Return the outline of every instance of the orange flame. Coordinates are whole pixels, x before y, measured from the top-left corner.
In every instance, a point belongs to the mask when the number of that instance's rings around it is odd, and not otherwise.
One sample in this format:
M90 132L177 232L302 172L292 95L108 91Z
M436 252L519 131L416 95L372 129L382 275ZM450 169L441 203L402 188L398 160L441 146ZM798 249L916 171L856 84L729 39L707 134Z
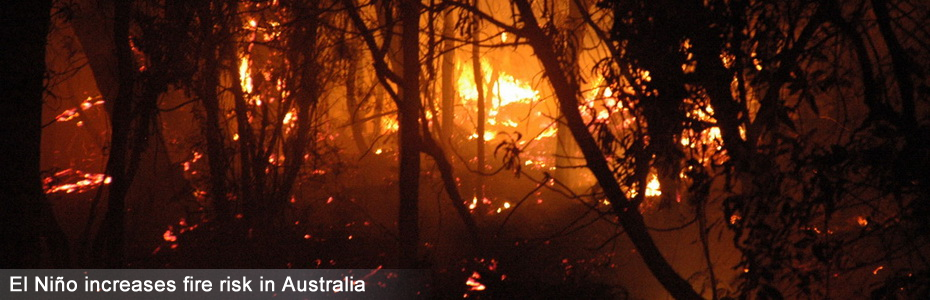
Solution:
M482 291L486 289L486 286L478 281L481 277L479 273L476 271L467 279L466 284L469 288L470 291Z
M46 194L50 194L62 192L66 194L75 193L82 193L92 189L101 185L111 184L112 178L102 173L87 173L69 168L58 172L53 175L43 179L44 190ZM57 184L59 182L65 182Z
M169 242L173 242L177 241L177 237L172 231L172 229L169 225L169 228L163 235L164 240Z

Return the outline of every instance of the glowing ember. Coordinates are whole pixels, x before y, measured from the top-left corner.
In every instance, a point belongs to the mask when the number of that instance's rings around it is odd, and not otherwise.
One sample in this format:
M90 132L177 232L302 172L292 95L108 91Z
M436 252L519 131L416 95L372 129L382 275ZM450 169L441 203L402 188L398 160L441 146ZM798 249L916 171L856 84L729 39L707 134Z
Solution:
M77 108L73 108L65 111L57 116L56 117L56 121L60 122L64 122L69 121L79 116L79 113Z
M50 194L62 192L67 194L74 193L82 193L102 185L111 184L112 178L102 173L87 173L69 168L58 172L51 176L43 179L43 186L46 194Z
M177 241L177 236L173 234L171 225L169 228L163 235L164 240L169 242L173 242Z
M865 217L861 216L857 216L856 219L857 224L862 227L864 227L868 225L869 221Z
M496 137L497 133L492 131L485 131L484 135L484 139L487 141L493 140ZM471 140L475 139L479 137L477 133L475 133L468 137L469 140Z
M469 291L482 291L486 289L486 286L481 283L478 281L481 277L479 273L477 272L473 272L473 273L467 280L465 285L469 286Z
M733 214L735 215L731 215L729 219L730 224L735 224L740 221L741 217L739 215Z
M66 122L71 120L80 116L81 112L106 103L99 97L88 97L77 107L72 108L64 111L55 117L55 121L60 122ZM83 126L83 122L78 122L78 126Z
M284 125L285 124L289 124L296 120L297 118L294 112L295 111L289 111L285 116L283 120Z

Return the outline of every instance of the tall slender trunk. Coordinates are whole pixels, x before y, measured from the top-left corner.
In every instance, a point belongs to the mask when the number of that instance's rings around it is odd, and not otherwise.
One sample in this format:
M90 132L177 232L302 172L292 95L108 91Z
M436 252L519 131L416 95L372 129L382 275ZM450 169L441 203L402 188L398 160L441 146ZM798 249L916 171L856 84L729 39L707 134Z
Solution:
M578 180L572 180L574 171L570 166L580 164L573 157L578 151L578 147L572 138L571 133L563 117L560 116L557 126L556 137L556 169L554 173L555 178L571 186L576 186ZM566 48L566 56L570 59L571 63L570 76L579 78L579 57L581 44L583 40L585 27L583 26L580 6L582 1L571 1L569 4L569 14L564 30L568 32L568 36Z
M419 222L419 182L421 141L419 123L420 110L419 77L420 73L419 52L419 2L415 0L401 0L397 9L400 14L401 37L400 42L400 59L382 52L382 47L377 45L373 36L358 13L354 8L358 6L350 0L343 0L343 4L349 9L349 15L356 28L360 30L367 46L373 57L373 63L382 85L395 101L398 108L400 161L399 172L399 196L398 227L400 248L399 265L403 268L415 268L418 264ZM388 82L388 78L399 83L400 92L395 92ZM380 15L383 21L392 12L386 9ZM392 58L394 69L389 69L385 57ZM386 45L390 49L394 49L395 45Z
M401 251L400 267L411 268L416 267L418 258L417 251L419 240L419 203L420 149L419 114L420 110L419 81L420 70L419 55L419 2L415 0L403 0L398 7L401 15L402 30L401 43L402 65L403 65L401 99L398 104L400 143L400 160L399 183L400 202L398 222Z
M133 70L133 60L129 40L129 30L131 15L132 1L115 1L114 36L114 41L116 45L118 83L118 91L112 105L110 150L105 173L112 178L108 191L107 210L94 242L94 261L108 268L122 267L124 257L125 219L125 199L132 181L131 174L128 170L130 147L129 141L134 115L133 109L135 76Z
M228 73L233 79L229 86L233 99L238 139L237 144L239 152L239 200L242 204L243 212L248 217L252 217L257 205L256 195L253 191L255 185L260 183L254 179L258 176L253 167L255 157L258 152L253 129L249 119L249 108L246 99L246 95L241 83L243 79L238 70L239 59L236 44L227 42L222 48L222 57L229 65ZM236 0L229 0L229 5L237 9Z
M145 215L153 205L160 205L176 195L186 194L190 186L179 167L168 160L167 148L159 130L153 130L155 102L167 85L165 74L158 66L162 63L150 60L150 69L138 75L135 86L140 89L138 97L132 104L134 116L131 132L132 145L128 145L129 151L126 177L133 180L126 192L124 201L127 207L133 207L134 199L143 200L145 204L135 207L133 213ZM114 107L119 95L120 85L126 74L120 74L118 63L117 45L114 39L114 14L116 1L108 0L81 0L76 3L77 8L69 20L85 54L97 88L106 102L105 107L108 115L114 116ZM82 250L86 251L92 232L93 226L97 224L96 216L98 203L102 198L94 198L85 227L79 238L82 244ZM158 184L151 184L150 178L159 178ZM133 230L133 226L127 225L126 231ZM167 13L178 13L174 10L169 8ZM127 238L132 239L132 235L127 233ZM156 56L148 58L157 60Z
M486 143L484 133L486 131L485 127L486 119L486 105L484 89L484 77L481 67L479 47L480 19L476 14L473 19L472 28L472 46L471 55L473 66L473 72L477 94L477 144L476 154L477 162L477 170L482 173L485 168L485 157ZM476 191L477 197L483 199L484 197L484 177L479 172L477 182ZM474 0L474 7L478 7L478 0Z
M347 111L349 115L349 121L353 138L359 153L364 153L368 148L363 132L362 123L358 121L359 104L357 98L358 93L357 88L357 73L359 69L360 58L358 54L360 48L356 44L347 40L345 41L348 53L345 60L347 65L345 82L346 94L346 101Z
M204 110L205 118L202 122L202 129L206 142L206 149L210 174L210 193L217 223L221 225L231 220L231 213L230 204L227 197L227 189L226 178L229 166L228 157L226 153L223 132L220 126L220 111L218 93L220 71L218 57L220 46L220 35L215 32L214 25L202 25L201 34L204 40L201 52L201 58L203 66L200 73L201 78L198 90L199 97ZM200 19L215 20L217 12L208 7L201 8ZM206 24L214 24L212 21Z
M901 43L893 30L891 23L892 22L887 5L889 1L881 0L871 0L872 9L875 14L881 35L888 48L888 51L892 61L892 68L895 81L898 87L902 110L901 116L904 129L910 131L914 130L917 126L915 102L914 95L915 86L911 74L911 69L913 64L907 51ZM910 134L906 137L913 137L917 134Z
M283 217L287 202L304 161L304 154L309 143L312 130L312 117L313 109L320 96L319 75L320 66L316 45L318 38L317 34L320 23L316 16L310 14L301 16L299 23L295 23L295 32L291 39L290 62L296 70L297 78L294 92L288 101L293 101L297 107L297 128L290 138L285 137L285 151L284 176L277 189L277 193L268 204L271 208L266 217L268 224L275 224L278 218Z
M2 26L6 31L0 36L5 46L18 56L4 59L5 70L0 77L8 86L0 91L0 96L9 106L0 112L0 123L3 127L2 140L9 143L9 153L0 157L0 162L8 171L0 174L1 192L6 206L2 211L2 235L5 241L0 251L6 254L0 260L0 268L40 268L41 237L47 237L54 257L52 266L59 268L67 267L68 247L66 238L59 227L42 190L40 168L41 122L44 89L43 80L46 70L45 53L52 1L47 1L19 2L5 6L2 14Z
M455 35L453 20L452 10L448 9L444 14L442 34L444 39L441 72L442 103L441 104L441 117L442 135L443 139L449 139L452 135L454 126L455 103L454 68L455 54L454 43L453 39ZM449 141L444 140L439 142L444 144Z

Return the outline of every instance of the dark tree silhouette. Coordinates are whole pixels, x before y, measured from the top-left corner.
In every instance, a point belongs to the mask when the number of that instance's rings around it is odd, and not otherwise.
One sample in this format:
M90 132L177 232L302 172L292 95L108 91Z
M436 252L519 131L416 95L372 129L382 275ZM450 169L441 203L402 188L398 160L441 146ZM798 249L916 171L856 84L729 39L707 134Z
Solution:
M44 86L46 42L50 24L52 1L36 1L9 4L2 12L2 41L4 52L2 81L9 85L3 89L1 99L7 104L0 117L4 129L1 137L7 145L1 162L5 169L2 176L4 207L2 217L2 228L4 240L2 266L6 268L33 268L42 267L42 239L46 237L53 259L52 264L45 266L67 267L69 252L66 238L59 227L43 192L39 166Z

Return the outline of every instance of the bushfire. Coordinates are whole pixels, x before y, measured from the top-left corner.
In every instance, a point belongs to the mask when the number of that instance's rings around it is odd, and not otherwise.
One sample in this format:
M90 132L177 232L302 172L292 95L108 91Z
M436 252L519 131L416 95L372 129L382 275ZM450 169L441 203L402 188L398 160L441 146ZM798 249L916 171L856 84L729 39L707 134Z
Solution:
M930 8L918 1L838 1L793 3L706 1L665 7L649 1L411 0L224 1L76 0L66 3L42 0L41 15L19 18L30 32L10 41L36 42L16 53L32 57L8 77L15 100L3 117L13 150L3 165L9 178L10 231L24 234L7 252L16 254L9 266L30 268L321 269L366 270L347 278L281 281L289 292L354 292L392 290L393 280L365 281L385 269L424 269L432 276L406 297L465 298L750 298L925 298L930 291L930 240L927 233L930 108L928 94Z

